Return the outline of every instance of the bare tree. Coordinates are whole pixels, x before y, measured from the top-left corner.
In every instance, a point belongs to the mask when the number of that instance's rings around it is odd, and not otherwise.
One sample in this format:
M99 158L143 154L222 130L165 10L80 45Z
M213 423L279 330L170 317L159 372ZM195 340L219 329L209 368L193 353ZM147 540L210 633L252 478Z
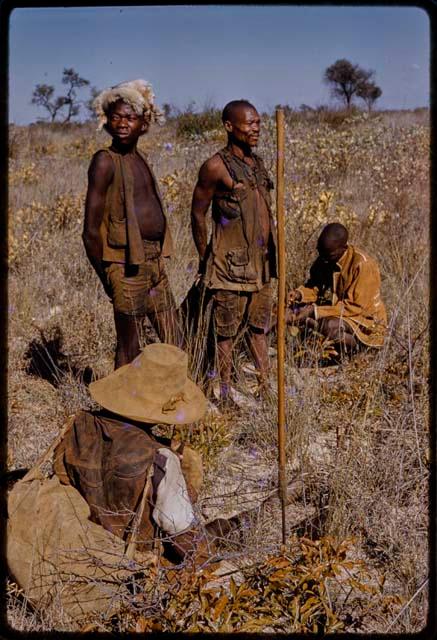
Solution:
M43 107L48 111L51 122L54 122L58 113L65 105L65 97L60 96L54 99L53 97L54 91L54 87L51 85L41 84L37 84L33 92L31 103Z
M341 99L345 104L346 108L350 109L352 98L357 92L360 85L366 83L371 79L375 72L371 70L365 70L345 59L340 59L326 69L324 73L324 80L326 84L330 85L332 95L337 98Z
M100 90L93 86L93 87L90 88L90 94L91 94L88 100L84 103L86 108L88 112L89 118L92 120L96 120L97 118L96 114L94 110L93 103L95 99L99 94Z
M80 110L80 103L77 99L76 89L81 88L90 84L88 80L81 78L77 72L72 68L64 68L63 72L62 83L68 86L68 90L64 100L68 110L63 123L66 123L70 121L72 117L76 116Z
M89 81L80 77L78 73L72 68L64 68L62 79L62 83L68 86L66 95L54 97L54 86L45 84L37 84L32 94L32 98L31 103L42 107L48 111L51 122L55 122L56 118L62 114L64 118L61 123L68 123L80 112L81 102L77 96L76 90L89 85Z

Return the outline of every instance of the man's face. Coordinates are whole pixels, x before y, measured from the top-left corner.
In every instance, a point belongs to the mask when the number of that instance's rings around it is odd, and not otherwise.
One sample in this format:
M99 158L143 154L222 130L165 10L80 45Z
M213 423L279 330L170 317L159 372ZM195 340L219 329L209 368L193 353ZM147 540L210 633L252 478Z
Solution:
M147 131L148 125L143 116L136 114L132 106L120 100L111 105L107 118L107 122L106 129L115 140L123 145L129 145L135 142L141 135Z
M256 146L258 142L260 130L260 117L256 109L248 107L241 107L234 111L232 119L225 122L225 129L238 141L252 147Z
M347 249L347 246L341 242L331 239L322 237L318 240L317 249L320 257L324 262L332 264L336 263L341 257Z

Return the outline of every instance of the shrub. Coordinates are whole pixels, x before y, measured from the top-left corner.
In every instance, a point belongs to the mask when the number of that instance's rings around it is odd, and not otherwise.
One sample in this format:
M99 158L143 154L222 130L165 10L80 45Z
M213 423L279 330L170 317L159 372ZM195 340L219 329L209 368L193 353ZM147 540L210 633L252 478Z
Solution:
M213 106L207 106L200 112L194 112L194 102L187 107L185 111L179 114L176 119L177 124L176 131L176 135L179 137L191 137L195 135L202 135L208 132L221 128L222 124L221 115L221 111Z

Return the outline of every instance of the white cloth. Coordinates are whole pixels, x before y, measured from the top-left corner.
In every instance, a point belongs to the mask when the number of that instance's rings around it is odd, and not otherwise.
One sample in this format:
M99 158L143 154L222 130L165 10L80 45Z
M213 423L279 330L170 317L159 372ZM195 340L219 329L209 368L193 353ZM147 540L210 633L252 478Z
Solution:
M184 477L182 473L179 457L175 453L169 449L160 448L158 452L167 458L165 466L165 474L158 486L157 491L156 502L152 514L152 516L157 525L167 533L172 535L180 533L191 526L195 518Z

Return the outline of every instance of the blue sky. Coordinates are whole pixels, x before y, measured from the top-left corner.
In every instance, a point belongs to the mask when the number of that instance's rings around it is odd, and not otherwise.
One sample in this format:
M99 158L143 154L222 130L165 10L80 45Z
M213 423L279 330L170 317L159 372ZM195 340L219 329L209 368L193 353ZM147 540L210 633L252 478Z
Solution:
M297 108L303 103L313 106L332 103L328 88L322 83L324 69L341 57L376 72L375 80L384 92L377 105L381 108L406 109L429 105L429 83L430 29L428 15L417 7L263 6L238 5L156 6L138 7L103 7L15 9L10 15L9 103L10 121L25 125L44 115L43 110L30 104L32 90L37 83L53 84L58 92L64 91L61 81L63 67L72 67L100 90L124 80L143 78L151 82L159 104L171 103L182 109L193 99L200 108L208 101L221 108L229 100L243 97L249 99L261 110L269 110L279 103ZM84 89L80 95L85 99L90 94Z

